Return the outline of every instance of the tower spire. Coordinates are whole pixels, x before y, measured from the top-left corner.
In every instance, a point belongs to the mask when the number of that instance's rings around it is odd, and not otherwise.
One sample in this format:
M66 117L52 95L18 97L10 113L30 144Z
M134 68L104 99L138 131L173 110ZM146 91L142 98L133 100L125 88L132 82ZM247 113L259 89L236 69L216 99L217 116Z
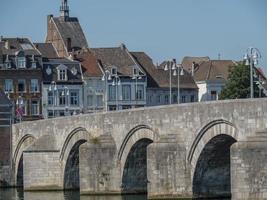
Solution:
M60 7L61 17L63 17L65 21L68 19L69 15L69 10L68 1L66 0L61 0L62 2L61 6Z

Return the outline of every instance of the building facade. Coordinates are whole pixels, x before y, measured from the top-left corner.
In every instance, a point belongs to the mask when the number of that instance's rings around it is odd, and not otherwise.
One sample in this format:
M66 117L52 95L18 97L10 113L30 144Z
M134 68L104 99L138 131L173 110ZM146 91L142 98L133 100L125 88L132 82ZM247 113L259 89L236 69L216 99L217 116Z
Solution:
M147 100L146 106L152 106L172 104L178 104L178 76L173 76L172 71L171 76L171 95L170 92L170 76L169 71L164 71L164 64L157 66L154 65L152 60L146 53L142 52L132 52L133 56L144 70L147 76L147 86L146 90ZM180 103L196 102L198 97L198 88L195 82L192 77L188 72L184 70L184 74L179 76L179 89ZM180 72L181 74L181 69Z
M48 59L43 62L43 97L42 95L43 103L43 112L44 118L50 118L54 117L74 115L82 113L83 109L83 78L80 64L79 62L66 59L62 58L58 58L54 59Z
M81 63L83 73L84 83L84 88L83 92L84 94L84 112L87 113L96 112L105 110L105 83L102 79L104 72L99 62L89 49L83 49L83 50L76 53L75 55L75 59Z
M41 88L42 80L42 58L40 53L35 47L29 39L25 38L1 38L0 45L0 87L7 95L15 106L14 112L14 116L16 116L16 121L35 120L42 118L42 86Z
M85 36L79 22L78 18L69 16L69 8L67 0L62 0L62 4L60 8L61 13L60 17L55 17L52 15L48 15L47 20L47 32L46 43L52 43L55 47L60 57L69 57L72 52L75 51L85 48L88 48L88 44Z
M130 53L124 44L122 44L118 47L102 48L91 48L90 50L95 57L98 62L98 66L100 67L103 74L101 78L102 83L104 94L104 106L105 110L119 110L135 108L142 107L146 106L146 93L147 81L145 72L135 59ZM99 84L100 82L99 78L98 80Z
M228 79L231 67L233 67L237 65L238 64L234 61L230 60L211 60L207 57L185 57L183 60L182 64L185 69L193 75L194 79L196 82L199 89L199 92L198 101L211 101L218 100L220 94Z

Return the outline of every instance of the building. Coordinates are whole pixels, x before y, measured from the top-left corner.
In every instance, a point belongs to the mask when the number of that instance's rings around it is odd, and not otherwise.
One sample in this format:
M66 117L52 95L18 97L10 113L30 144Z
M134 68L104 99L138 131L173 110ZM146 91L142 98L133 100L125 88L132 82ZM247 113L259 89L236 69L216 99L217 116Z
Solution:
M12 157L10 153L11 151L11 136L13 117L13 105L3 91L0 91L0 145L1 149L0 154L0 187L7 186L8 178L9 176L10 178L11 170L11 157ZM1 181L1 180L5 180L6 181Z
M81 113L83 110L83 77L80 63L66 58L59 58L57 52L52 43L36 43L35 45L43 55L43 88L42 92L43 106L43 112L44 118L48 118L62 116L72 115Z
M147 106L165 105L170 103L170 94L169 71L165 71L163 64L159 66L154 65L152 60L146 53L142 52L130 52L144 70L147 76ZM180 75L180 88L179 86L180 92L180 103L195 102L197 101L198 93L198 88L195 82L192 77L188 72L184 70L184 75ZM171 84L172 86L172 90L171 103L177 103L178 97L178 81L177 76L172 76L172 80Z
M75 59L81 63L83 73L84 83L84 112L87 113L101 111L103 111L105 107L105 81L102 80L104 73L99 60L96 59L96 58L89 49L83 49L75 55Z
M42 118L42 90L41 86L42 80L42 58L40 53L35 47L29 39L25 38L5 38L1 37L0 44L0 87L7 95L15 106L14 112L17 121L36 120Z
M227 82L230 71L230 68L237 65L238 64L234 61L230 60L210 60L209 57L184 57L183 61L182 62L183 67L189 71L193 76L196 82L199 89L199 94L198 101L207 101L218 100L219 95L221 91Z
M125 45L121 44L119 47L101 48L90 48L90 50L96 59L101 70L103 74L101 78L102 84L101 84L99 79L100 71L98 71L98 81L101 86L102 85L103 90L99 88L100 91L104 91L104 100L105 104L104 107L108 110L117 110L135 108L140 107L144 107L146 104L146 74L138 63L129 52ZM90 102L91 96L87 93L89 100L86 102ZM100 102L100 96L99 99Z
M47 32L46 43L52 43L56 49L60 57L69 57L70 54L74 51L76 51L84 48L88 48L88 44L82 29L79 22L78 18L69 16L69 8L67 0L62 0L62 4L60 8L61 13L60 17L55 17L52 15L48 15L47 20Z

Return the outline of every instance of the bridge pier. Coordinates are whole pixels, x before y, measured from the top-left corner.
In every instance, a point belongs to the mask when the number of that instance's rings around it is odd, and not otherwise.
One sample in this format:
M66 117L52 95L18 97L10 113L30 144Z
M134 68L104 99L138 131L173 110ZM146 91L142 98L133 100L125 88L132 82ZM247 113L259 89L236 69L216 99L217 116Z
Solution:
M187 165L186 158L186 149L184 143L178 143L175 135L168 135L167 137L161 138L158 142L150 144L147 151L148 161L148 198L150 199L169 198L173 198L177 199L179 198L183 199L188 198L192 198L192 194L190 176L190 170Z
M248 137L247 141L240 141L234 144L231 148L231 184L232 200L241 200L255 199L253 200L267 199L267 131L256 133L256 136Z
M80 161L79 167L80 173L80 193L83 195L88 194L92 195L103 194L121 194L120 182L121 184L120 175L120 170L119 166L116 161L116 146L114 141L112 137L108 135L103 135L99 137L91 139L91 140L81 145L79 153Z
M30 148L23 152L23 186L25 191L44 190L63 190L62 179L62 167L59 161L59 151L55 147L55 138L52 136L46 136L48 135L42 137L33 144Z

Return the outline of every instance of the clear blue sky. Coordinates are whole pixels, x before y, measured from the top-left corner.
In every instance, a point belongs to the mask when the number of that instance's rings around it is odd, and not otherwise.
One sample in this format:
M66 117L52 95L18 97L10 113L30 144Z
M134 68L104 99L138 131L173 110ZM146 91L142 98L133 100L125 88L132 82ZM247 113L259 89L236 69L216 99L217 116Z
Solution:
M220 52L222 59L241 59L248 46L258 47L263 55L259 65L264 66L265 72L267 72L267 0L69 0L71 12L71 16L77 16L79 19L89 43L90 47L98 47L117 46L121 43L125 43L129 50L134 51L145 51L153 58L154 62L160 62L165 59L174 58L181 60L185 55L196 56L209 56L213 59L217 59ZM59 15L60 0L1 0L0 13L0 34L6 37L29 37L34 41L41 42L45 40L46 32L46 15L49 14Z

